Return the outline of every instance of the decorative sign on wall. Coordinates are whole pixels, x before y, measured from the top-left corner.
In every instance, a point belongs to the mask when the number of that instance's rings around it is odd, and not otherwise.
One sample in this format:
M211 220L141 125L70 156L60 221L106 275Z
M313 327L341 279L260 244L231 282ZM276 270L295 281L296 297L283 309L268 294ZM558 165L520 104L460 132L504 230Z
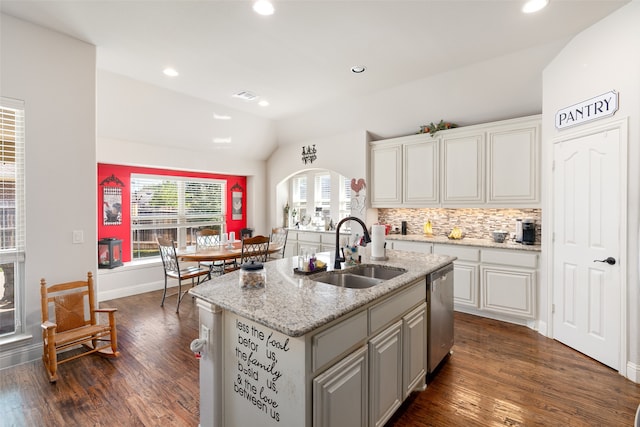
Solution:
M611 91L606 93L562 109L557 112L555 118L555 125L557 129L561 129L581 124L614 115L618 108L618 92Z
M103 223L105 226L112 225L122 225L122 187L124 187L124 183L114 175L111 176L103 180L100 184L103 188Z
M243 188L236 183L231 187L232 195L232 220L242 220L242 204Z

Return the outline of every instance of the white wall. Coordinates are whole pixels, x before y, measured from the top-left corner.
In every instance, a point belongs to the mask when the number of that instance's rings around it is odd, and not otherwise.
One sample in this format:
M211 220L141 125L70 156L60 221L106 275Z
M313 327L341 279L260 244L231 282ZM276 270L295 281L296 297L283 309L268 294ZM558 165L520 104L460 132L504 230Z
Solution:
M99 71L97 81L97 109L98 113L97 162L123 165L153 167L168 169L239 175L247 176L247 225L262 235L270 231L264 208L268 203L266 198L265 161L256 158L271 153L275 144L273 125L271 121L242 112L233 110L105 71ZM161 261L139 265L128 265L111 270L100 270L97 282L99 300L106 300L161 289L164 285ZM214 136L222 136L234 134L234 150L226 145L217 145L212 143ZM213 118L214 113L233 117L228 121L220 121ZM176 285L176 281L170 281L170 286Z
M41 320L39 280L44 277L50 283L82 279L88 271L97 272L97 225L95 133L95 73L96 47L5 15L0 15L0 50L2 57L0 64L0 95L25 100L26 146L26 210L27 244L24 303L26 312L26 331L32 338L13 345L0 345L0 368L41 357ZM72 230L83 230L84 244L72 244Z
M280 146L270 157L267 162L267 174L266 187L269 224L282 224L282 209L284 204L281 200L275 204L271 202L276 200L276 187L290 177L301 171L315 168L332 170L348 178L367 178L367 132L362 130L345 133L324 138L301 140L297 142ZM317 160L310 164L304 164L301 159L302 147L315 144L317 151Z
M552 140L561 134L554 126L554 114L560 109L612 90L619 91L619 109L612 120L628 117L629 130L628 163L628 222L626 226L628 238L626 272L628 291L627 296L628 326L628 357L627 376L640 383L640 296L638 270L640 266L639 234L640 230L638 220L640 213L640 148L637 143L640 138L640 20L640 1L633 1L575 37L546 68L543 74L543 195L543 223L550 224L552 211L550 182L551 172L550 165L553 153ZM546 278L550 277L550 272L542 275L540 300L541 304L546 304L548 293ZM542 310L541 315L544 321L549 321L546 311ZM551 242L550 235L543 237L543 242ZM543 253L549 253L548 246L543 246Z

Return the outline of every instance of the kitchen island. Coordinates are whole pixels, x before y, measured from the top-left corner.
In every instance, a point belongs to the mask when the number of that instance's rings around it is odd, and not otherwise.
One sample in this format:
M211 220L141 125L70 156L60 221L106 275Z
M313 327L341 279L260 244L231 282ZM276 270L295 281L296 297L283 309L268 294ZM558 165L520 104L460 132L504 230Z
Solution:
M200 312L200 339L207 341L201 350L200 369L200 426L243 426L247 425L298 426L383 425L412 390L424 388L426 361L426 275L451 263L456 258L445 255L409 253L389 250L385 261L373 261L365 252L361 263L407 270L403 274L366 289L350 289L316 281L317 275L299 275L294 273L298 257L287 258L266 263L267 285L262 289L240 289L238 272L221 276L189 291L196 297ZM332 255L321 252L317 257L332 270Z

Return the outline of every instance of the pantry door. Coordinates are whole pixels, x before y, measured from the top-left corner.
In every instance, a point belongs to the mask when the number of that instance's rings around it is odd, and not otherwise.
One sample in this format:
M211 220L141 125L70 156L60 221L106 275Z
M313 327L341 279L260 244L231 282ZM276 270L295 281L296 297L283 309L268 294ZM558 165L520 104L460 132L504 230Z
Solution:
M626 199L626 122L617 122L609 126L595 127L554 141L553 188L553 332L554 338L610 367L619 370L621 357L621 332L623 317L623 305L621 297L625 247Z

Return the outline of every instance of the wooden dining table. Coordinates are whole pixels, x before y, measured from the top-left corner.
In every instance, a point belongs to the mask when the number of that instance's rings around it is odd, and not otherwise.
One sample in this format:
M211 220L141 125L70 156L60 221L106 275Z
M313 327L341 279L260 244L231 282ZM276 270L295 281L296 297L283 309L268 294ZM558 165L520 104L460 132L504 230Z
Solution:
M222 244L217 248L202 250L198 250L186 248L177 250L177 256L181 261L194 262L219 261L226 261L240 258L242 250L242 241L236 241L232 243L223 245ZM278 243L270 242L268 250L269 254L275 253L282 251L283 245Z

